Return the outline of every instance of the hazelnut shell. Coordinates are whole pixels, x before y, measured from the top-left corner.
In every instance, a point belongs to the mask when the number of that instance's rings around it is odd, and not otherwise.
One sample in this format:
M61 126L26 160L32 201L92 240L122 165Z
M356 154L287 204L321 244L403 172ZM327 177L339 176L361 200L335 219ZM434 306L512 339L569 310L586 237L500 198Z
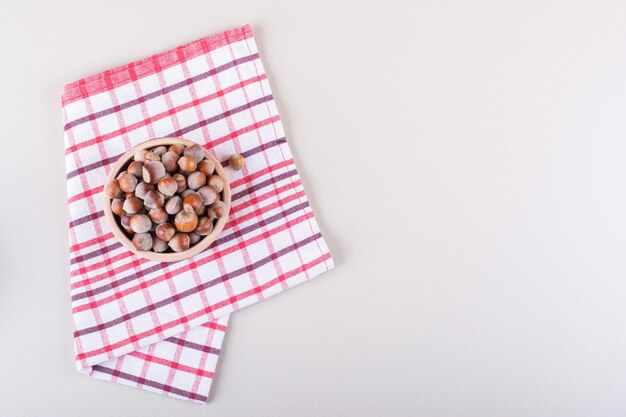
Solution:
M127 172L137 177L138 178L142 178L143 167L143 163L138 161L132 161L129 165L127 169Z
M121 198L124 194L120 187L119 182L116 178L107 182L104 188L104 192L108 198Z
M120 199L113 199L111 203L111 211L118 216L121 216L123 209L124 200Z
M242 156L237 154L235 155L230 156L228 162L230 167L236 170L240 170L244 167L245 163L245 158Z
M202 187L206 184L207 177L206 176L203 172L197 171L192 173L187 177L187 183L189 188L195 190L196 190Z
M148 215L154 224L159 224L167 222L168 218L168 214L163 207L162 207L155 209L151 209L148 213Z
M133 245L137 250L142 251L147 251L152 248L153 244L152 236L148 233L137 233L133 236L132 241Z
M196 244L197 243L201 240L202 240L203 236L201 236L194 232L190 232L192 233L189 233L190 243L191 246Z
M182 156L177 162L179 167L182 171L187 173L191 173L195 171L197 167L197 163L195 159L191 156Z
M204 206L209 205L210 205L217 201L218 194L215 190L215 189L209 186L204 186L199 189L198 190L198 194L202 197Z
M177 192L180 193L187 189L187 182L186 177L179 173L175 173L172 177L176 180L178 188L177 187Z
M167 242L168 241L173 237L176 232L175 228L172 224L168 223L162 223L164 224L160 224L156 227L155 232L156 236L163 240Z
M156 161L160 161L160 156L150 151L145 156L145 160Z
M177 163L180 157L177 153L171 151L167 151L161 158L161 160L167 172L175 172L178 168L178 163Z
M198 223L198 218L195 212L187 212L183 210L179 212L176 216L174 220L174 224L177 230L184 232L192 232L196 227Z
M208 180L208 185L212 187L215 191L219 193L223 191L224 187L224 181L220 176L216 175L212 175Z
M216 201L214 204L209 207L207 214L210 218L218 219L222 217L226 214L226 208L225 204L221 201Z
M193 193L186 196L183 200L182 205L183 211L192 212L196 213L200 209L203 204L203 200L201 196L197 193Z
M196 163L196 164L203 160L205 156L204 149L203 147L198 144L193 144L185 149L184 152L184 156L190 156L194 158Z
M155 184L156 183L165 176L166 171L164 165L159 161L155 161L149 160L144 163L142 174L143 174L143 180L147 183Z
M154 185L143 182L140 182L135 189L135 196L136 196L141 199L144 199L147 192L154 190Z
M129 228L130 230L130 222L131 218L130 217L126 212L122 212L122 213L120 216L120 223L124 229L128 230Z
M167 151L168 150L167 147L163 146L159 146L149 151L156 155L160 157L164 155Z
M212 219L211 219L207 217L201 217L198 221L198 223L194 231L196 233L201 236L206 236L206 235L210 234L213 228L213 224Z
M153 242L152 246L152 250L157 253L161 253L166 251L168 248L168 243L165 241L156 236L152 236L152 240Z
M134 214L137 213L142 210L144 205L141 199L137 198L135 195L130 195L130 196L126 198L123 204L123 209L126 213L130 214Z
M147 215L143 214L133 214L130 219L130 228L136 233L145 233L151 230L152 224L151 219Z
M165 205L165 209L168 214L173 215L177 214L178 212L182 210L182 198L179 196L173 196L167 201Z
M172 239L168 243L169 247L176 252L181 252L185 250L189 249L190 243L190 239L187 233L176 233Z
M134 175L130 173L126 173L121 177L119 179L119 185L122 191L127 192L125 193L130 193L134 192L136 187L138 183L137 177Z
M178 187L177 182L173 177L166 177L159 180L158 185L158 190L164 195L168 197L173 196L176 192Z
M184 145L180 144L172 144L168 149L169 152L173 152L180 156L182 156L186 147Z
M213 161L209 159L204 159L197 164L197 170L203 173L208 177L212 175L214 173L215 169L215 165Z
M147 192L144 199L144 205L149 209L154 209L162 207L165 203L165 199L163 194L154 190L150 190L152 191Z
M180 193L181 198L183 198L183 199L188 196L188 195L197 193L197 191L187 188L189 189L185 189L182 193Z
M135 152L134 156L134 160L139 162L143 162L145 160L145 156L148 152L148 150L144 149L139 149Z

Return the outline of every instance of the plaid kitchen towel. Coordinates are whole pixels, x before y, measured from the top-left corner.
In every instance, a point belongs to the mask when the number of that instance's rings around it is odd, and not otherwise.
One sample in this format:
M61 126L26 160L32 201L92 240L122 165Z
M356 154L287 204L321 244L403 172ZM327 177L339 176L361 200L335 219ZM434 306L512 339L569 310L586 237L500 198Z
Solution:
M333 262L310 207L286 140L270 87L249 25L180 46L175 49L68 84L62 97L69 211L70 215L71 299L77 368L90 376L192 401L206 402L230 313L281 292L333 268ZM193 258L173 263L159 263L135 256L114 238L103 216L101 190L111 166L127 149L148 139L176 135L202 144L221 161L238 152L247 159L243 171L228 170L233 196L230 218L218 240L208 249Z

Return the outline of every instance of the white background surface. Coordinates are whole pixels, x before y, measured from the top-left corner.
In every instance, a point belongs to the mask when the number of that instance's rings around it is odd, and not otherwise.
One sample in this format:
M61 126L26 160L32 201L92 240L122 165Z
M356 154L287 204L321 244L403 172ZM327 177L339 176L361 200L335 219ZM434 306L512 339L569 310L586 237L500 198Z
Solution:
M0 416L346 416L626 416L626 7L624 1L410 1L404 2L346 1L152 1L0 2L0 145ZM66 198L60 99L64 83L245 23L252 25L303 180L338 267L311 282L239 312L232 318L208 406L201 406L89 378L74 371L69 300Z

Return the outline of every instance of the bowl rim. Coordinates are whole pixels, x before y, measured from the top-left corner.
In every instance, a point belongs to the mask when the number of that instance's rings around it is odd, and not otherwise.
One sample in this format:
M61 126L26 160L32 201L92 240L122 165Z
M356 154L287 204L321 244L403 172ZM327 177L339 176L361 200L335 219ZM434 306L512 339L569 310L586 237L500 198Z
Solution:
M195 245L182 252L160 253L149 251L140 251L135 248L132 242L118 224L111 209L111 200L103 191L103 210L109 227L116 238L129 250L136 255L153 261L174 262L193 257L206 249L214 242L221 233L229 217L231 205L231 188L225 170L221 163L203 146L205 155L214 162L217 173L224 179L224 188L222 192L222 197L226 210L225 215L219 218L212 231ZM152 148L159 146L178 144L189 146L199 143L180 137L163 137L148 140L134 146L120 156L107 175L105 184L118 176L124 166L130 162L137 150Z

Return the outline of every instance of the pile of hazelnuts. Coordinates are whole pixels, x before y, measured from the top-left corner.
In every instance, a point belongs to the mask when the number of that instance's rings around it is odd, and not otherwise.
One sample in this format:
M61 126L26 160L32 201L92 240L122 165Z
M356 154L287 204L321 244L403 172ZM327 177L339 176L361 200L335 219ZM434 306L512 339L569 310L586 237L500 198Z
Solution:
M197 144L189 146L174 144L168 147L160 146L150 150L144 149L137 150L133 159L117 177L106 184L104 190L107 197L111 199L111 210L120 226L132 239L133 246L139 251L170 252L180 252L185 251L211 233L217 220L226 215L226 207L222 200L222 192L224 188L224 179L216 173L214 161L206 157L204 148ZM229 165L235 169L242 169L245 159L239 155L229 157Z

